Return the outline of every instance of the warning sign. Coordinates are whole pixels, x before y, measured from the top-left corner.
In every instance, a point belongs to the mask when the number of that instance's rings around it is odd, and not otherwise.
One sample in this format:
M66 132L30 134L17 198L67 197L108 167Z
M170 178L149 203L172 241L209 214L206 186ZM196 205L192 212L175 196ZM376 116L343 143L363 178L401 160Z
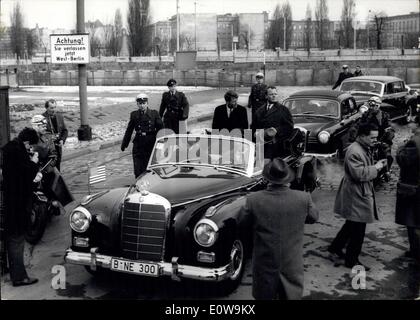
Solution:
M54 63L81 64L85 64L89 63L90 54L89 45L89 34L50 34L51 54L51 62Z

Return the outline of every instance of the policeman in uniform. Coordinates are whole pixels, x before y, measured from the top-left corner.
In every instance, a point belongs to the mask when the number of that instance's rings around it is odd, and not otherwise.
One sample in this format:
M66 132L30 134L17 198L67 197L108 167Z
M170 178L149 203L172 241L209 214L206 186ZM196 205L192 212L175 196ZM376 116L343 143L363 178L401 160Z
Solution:
M134 173L136 178L145 171L155 142L158 131L163 128L162 120L157 111L148 108L148 96L145 94L139 94L136 98L137 105L139 109L135 111L131 112L128 124L121 146L121 150L124 151L129 144L134 129L136 132L133 142L133 147L132 152L134 167Z
M159 113L160 117L163 118L164 127L172 130L176 133L179 133L179 122L184 121L188 118L189 112L189 104L187 99L184 93L177 91L176 85L176 81L174 79L170 79L167 84L169 91L163 93Z
M251 91L248 102L248 107L251 108L252 112L252 121L254 121L257 109L266 104L267 100L266 95L267 97L267 86L264 82L264 74L261 72L257 72L256 77L257 83L255 84L251 87Z

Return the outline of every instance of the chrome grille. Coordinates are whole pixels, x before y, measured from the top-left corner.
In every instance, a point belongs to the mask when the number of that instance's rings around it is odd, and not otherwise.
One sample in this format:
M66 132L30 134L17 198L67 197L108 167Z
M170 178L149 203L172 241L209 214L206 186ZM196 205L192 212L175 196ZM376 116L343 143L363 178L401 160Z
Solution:
M165 209L163 205L159 205L139 203L134 203L126 202L124 208L122 219L122 250L124 258L139 260L160 261L163 259L166 223Z
M316 136L309 136L308 139L308 144L318 144L319 142Z

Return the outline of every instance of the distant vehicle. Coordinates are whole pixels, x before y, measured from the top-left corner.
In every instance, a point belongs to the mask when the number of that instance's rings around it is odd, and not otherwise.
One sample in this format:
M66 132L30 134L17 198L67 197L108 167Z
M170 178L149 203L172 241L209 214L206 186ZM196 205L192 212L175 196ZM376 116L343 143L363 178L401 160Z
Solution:
M416 112L417 104L417 97L410 91L410 87L408 87L402 79L391 76L362 76L345 79L338 90L351 93L355 98L358 105L365 103L371 96L376 96L380 97L382 101L381 110L388 113L391 121L401 121L405 123L408 116L409 116Z
M355 99L351 94L333 90L306 90L294 93L284 100L283 104L289 109L293 117L295 128L301 128L308 131L308 139L304 153L318 157L343 157L346 150L350 144L349 139L349 130L352 125L361 118L362 114L357 105Z
M140 276L155 277L169 276L174 280L185 278L205 281L222 282L221 286L228 289L236 287L241 279L246 259L249 255L252 244L252 225L240 213L240 209L245 200L244 195L265 188L266 184L262 177L262 168L255 156L255 144L247 139L218 135L200 135L188 134L165 136L157 139L146 171L131 186L115 188L85 197L70 214L71 244L65 255L66 262L85 266L93 274L102 273L106 270L129 273ZM296 180L292 185L298 188L312 191L315 166L314 157L305 157L300 153L283 158L296 171Z

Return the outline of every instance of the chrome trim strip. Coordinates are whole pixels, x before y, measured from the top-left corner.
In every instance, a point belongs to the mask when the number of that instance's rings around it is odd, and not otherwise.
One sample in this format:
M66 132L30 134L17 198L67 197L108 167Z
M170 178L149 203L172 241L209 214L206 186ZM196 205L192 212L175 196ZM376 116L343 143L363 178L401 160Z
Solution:
M337 153L339 152L337 150L336 152L327 154L316 153L312 153L304 152L303 155L306 156L312 156L318 158L334 158L338 157Z
M198 280L218 282L229 278L232 274L230 263L221 267L215 268L208 268L185 265L181 265L177 263L178 257L173 257L171 262L150 262L159 265L159 276L171 276L173 280L177 280L177 278L186 278ZM65 254L64 260L68 263L74 264L91 266L91 253L76 252L70 249L68 249ZM104 268L111 269L111 260L113 257L96 253L95 258L95 265ZM128 260L134 262L142 262L140 261ZM127 260L126 258L121 258L119 259Z

